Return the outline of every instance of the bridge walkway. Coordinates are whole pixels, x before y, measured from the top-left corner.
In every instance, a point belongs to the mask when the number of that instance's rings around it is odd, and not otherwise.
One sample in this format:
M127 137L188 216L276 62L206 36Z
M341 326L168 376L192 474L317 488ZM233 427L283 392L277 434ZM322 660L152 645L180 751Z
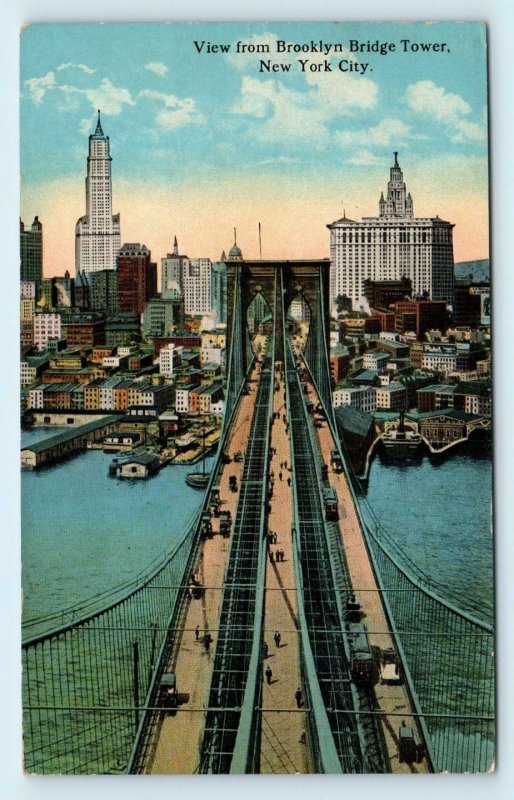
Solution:
M291 479L290 443L284 419L286 412L284 396L285 388L279 367L275 374L275 387L273 411L280 416L273 421L271 440L272 455L270 463L270 474L274 475L268 522L268 531L277 534L277 542L269 545L266 573L264 636L269 655L263 659L263 669L270 667L273 673L270 685L263 683L260 773L289 774L309 772L305 734L306 726L305 713L297 707L295 694L301 682L298 621L291 534L293 525L292 510L292 490L288 483ZM277 550L284 550L284 561L276 561L275 554ZM277 631L281 634L280 646L276 646L274 635ZM275 556L271 562L269 552ZM286 461L287 467L281 466Z
M354 505L354 501L344 472L337 473L330 469L329 474L329 482L337 492L339 503L339 519L338 526L343 545L350 582L357 599L361 604L364 614L363 620L368 629L370 644L374 647L383 649L394 647L394 643L378 586L371 564L359 518ZM383 732L392 772L397 773L422 773L430 771L426 757L419 763L407 764L399 761L398 748L398 730L403 720L415 729L415 736L418 743L424 742L415 716L407 688L404 684L400 685L378 683L375 687L376 710L381 716ZM328 466L331 462L331 451L336 447L329 427L326 421L321 426L315 428L323 460ZM311 382L308 381L308 397L317 407L319 399Z
M217 639L217 628L222 587L231 540L219 536L219 520L214 517L212 521L214 537L203 541L196 568L196 575L206 588L203 599L189 600L182 622L180 636L172 653L166 671L176 672L179 703L177 712L163 714L155 731L145 772L153 774L193 774L198 771L200 756L199 748L203 731L214 656ZM237 451L244 452L250 432L256 394L258 389L258 372L254 369L248 385L249 395L243 396L235 419L227 451L232 458ZM236 475L239 488L244 464L233 461L223 469L220 481L220 496L224 501L221 510L230 510L233 521L235 517L239 495L229 490L229 476ZM212 642L206 647L205 634L212 636ZM199 637L196 641L195 627L199 625Z

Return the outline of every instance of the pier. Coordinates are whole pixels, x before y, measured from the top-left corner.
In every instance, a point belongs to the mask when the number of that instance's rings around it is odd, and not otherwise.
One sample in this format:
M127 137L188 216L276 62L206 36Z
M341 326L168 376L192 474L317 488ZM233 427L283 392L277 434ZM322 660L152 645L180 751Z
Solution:
M21 449L21 466L25 469L37 469L58 460L72 455L85 449L92 442L99 442L108 434L117 430L121 419L120 415L108 415L82 425L77 426Z

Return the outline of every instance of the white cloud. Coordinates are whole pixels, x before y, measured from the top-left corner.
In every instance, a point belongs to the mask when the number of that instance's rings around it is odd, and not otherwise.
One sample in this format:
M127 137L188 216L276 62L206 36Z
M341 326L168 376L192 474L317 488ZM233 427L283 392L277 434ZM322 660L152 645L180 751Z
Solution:
M418 114L430 116L437 121L447 126L454 141L484 141L486 137L486 126L469 121L466 117L470 114L471 110L470 104L459 95L446 91L443 87L437 86L433 81L425 80L408 86L406 92L406 100L411 110Z
M385 118L371 128L360 130L348 130L338 131L335 135L336 140L344 147L351 146L357 144L370 147L374 146L381 147L388 147L395 144L399 145L404 144L407 139L413 138L412 128L400 119Z
M373 82L364 78L351 78L339 72L326 74L322 78L307 76L308 91L299 91L291 89L279 80L271 79L261 80L248 76L242 78L240 97L230 110L234 114L250 116L258 120L253 127L252 135L264 142L287 143L310 140L315 147L327 146L331 136L325 124L340 116L353 116L356 110L372 108L377 103L377 88Z
M84 118L81 120L78 128L79 132L85 135L88 135L93 132L93 128L95 119L95 116L93 116L88 118Z
M104 77L98 87L89 89L79 90L75 90L84 94L95 109L98 108L104 113L108 115L117 115L121 113L124 105L134 106L135 102L132 98L130 92L126 89L121 87L117 87L108 79Z
M189 124L200 123L204 121L203 115L197 110L195 101L191 98L179 98L172 94L169 95L149 89L145 89L140 92L138 96L147 98L163 104L163 107L158 110L156 114L156 122L158 126L166 130L173 130Z
M354 116L356 111L370 109L376 106L378 98L377 85L371 80L362 76L354 77L339 71L334 64L338 62L331 60L333 72L327 73L309 72L305 74L307 82L316 91L316 101L319 107L319 111L328 117L345 116Z
M126 104L134 107L135 103L127 89L115 86L109 79L103 78L97 87L81 88L71 85L57 83L54 72L50 72L43 76L26 80L24 84L29 91L32 101L36 104L40 104L48 91L57 91L67 98L65 102L58 103L58 109L62 111L67 110L76 110L78 104L73 102L73 97L82 96L86 98L95 110L99 107L106 115L119 115ZM60 65L65 68L69 65Z
M327 144L329 135L316 102L310 102L310 93L291 90L279 81L271 80L260 81L244 75L243 79L240 99L232 109L233 113L253 116L258 119L268 118L263 122L255 126L253 133L260 140L267 143L289 143L293 141L313 140L318 147Z
M168 68L164 64L160 62L151 62L145 65L145 69L151 72L160 77L162 77L168 72Z
M44 76L31 78L24 81L24 85L29 91L32 101L37 105L41 104L44 97L47 91L53 89L55 86L55 73L51 71Z
M358 166L370 166L383 165L383 158L378 157L370 151L366 149L354 152L354 154L346 159L346 163Z
M66 69L75 68L80 70L87 74L93 74L96 70L84 64L76 64L69 62L67 63L62 63L57 67L57 71L61 71Z

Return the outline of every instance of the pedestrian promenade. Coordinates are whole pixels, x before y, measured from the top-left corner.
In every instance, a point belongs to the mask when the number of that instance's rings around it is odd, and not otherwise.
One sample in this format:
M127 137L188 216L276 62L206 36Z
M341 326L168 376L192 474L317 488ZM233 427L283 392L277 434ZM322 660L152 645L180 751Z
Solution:
M329 473L330 484L336 489L339 502L339 527L351 582L357 601L362 605L363 621L367 627L372 647L384 649L395 646L389 631L389 625L371 563L363 533L352 495L344 472L336 473L330 468ZM392 771L396 773L421 773L429 771L426 758L419 763L408 764L399 761L398 731L403 719L408 725L414 728L417 743L422 743L422 738L416 718L412 716L412 707L406 686L393 684L383 685L379 683L374 687L378 710L383 713L382 721L383 731ZM324 462L329 466L331 461L331 451L336 447L328 423L324 422L321 428L316 428ZM319 401L313 387L309 384L308 396L316 407Z
M270 445L274 451L270 466L271 481L273 485L268 526L269 534L276 534L276 541L270 542L268 537L268 557L267 561L264 630L264 637L268 651L268 657L263 659L263 670L271 669L272 675L269 685L264 674L263 692L260 771L265 774L308 773L305 742L305 714L298 709L295 693L301 685L298 622L291 536L292 520L292 500L289 439L286 429L286 413L284 397L284 384L278 371L275 378L279 388L274 394L274 413L279 417L274 420ZM277 551L284 551L283 560L277 560ZM277 631L280 637L277 647L274 637Z
M214 537L203 541L195 571L196 578L204 585L205 591L202 598L188 600L179 635L166 670L177 674L178 707L176 712L166 712L161 718L154 735L146 772L154 774L195 774L199 769L199 749L203 733L206 706L209 692L212 666L216 645L221 593L231 540L219 535L219 520L214 516L212 522ZM232 458L238 450L244 453L251 426L257 383L249 383L249 395L243 396L226 450ZM223 501L221 510L230 510L233 521L236 513L238 492L229 491L229 476L235 475L239 487L244 464L232 461L223 471L220 482L220 496Z

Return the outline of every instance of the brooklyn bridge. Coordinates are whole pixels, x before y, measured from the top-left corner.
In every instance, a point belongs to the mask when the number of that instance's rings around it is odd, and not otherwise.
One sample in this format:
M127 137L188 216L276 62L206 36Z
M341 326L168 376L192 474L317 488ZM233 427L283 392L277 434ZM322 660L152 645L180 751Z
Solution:
M226 405L222 438L196 521L159 565L115 597L22 642L25 770L38 773L212 773L400 773L485 770L490 767L494 735L493 629L475 608L453 602L379 527L363 520L332 411L329 354L328 260L228 260L228 319ZM250 336L246 314L257 295L270 311L259 347ZM308 306L310 322L305 342L293 336L288 320L291 303L299 297Z

